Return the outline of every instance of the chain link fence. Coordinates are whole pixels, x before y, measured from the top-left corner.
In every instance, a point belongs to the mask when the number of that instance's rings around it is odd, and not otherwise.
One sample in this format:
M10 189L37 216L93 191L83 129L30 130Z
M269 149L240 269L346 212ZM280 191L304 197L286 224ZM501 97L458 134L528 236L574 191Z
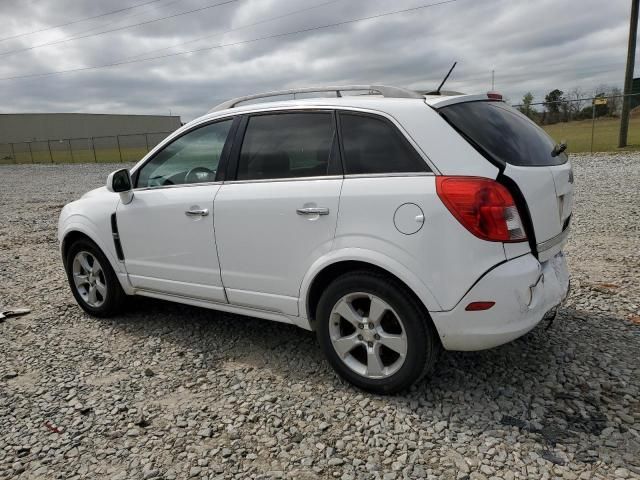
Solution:
M568 146L567 151L576 153L583 152L598 152L619 151L618 144L620 128L622 104L625 95L601 95L584 98L562 98L556 101L517 104L513 106L539 125L557 142L565 142ZM627 150L640 150L640 94L628 94L631 108L629 120Z
M594 97L569 99L564 97L556 101L523 103L512 105L539 125L558 142L567 142L569 152L605 152L618 150L618 139L620 128L620 114L624 95L599 95ZM31 163L88 163L135 162L172 132L156 132L154 133L120 135L10 143L0 143L0 164ZM628 149L640 151L640 93L629 95L631 104L628 134Z
M8 143L0 143L0 164L37 163L93 163L134 162L140 159L149 151L172 132L156 132L152 133L119 135L115 136L99 136L95 137Z

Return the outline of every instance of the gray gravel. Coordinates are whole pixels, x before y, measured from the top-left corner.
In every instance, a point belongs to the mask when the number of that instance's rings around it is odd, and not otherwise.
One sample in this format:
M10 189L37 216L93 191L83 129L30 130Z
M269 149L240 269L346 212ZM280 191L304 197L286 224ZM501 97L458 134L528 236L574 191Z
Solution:
M0 305L31 307L32 314L0 323L0 478L109 478L113 479L196 478L443 478L447 479L536 478L640 478L640 221L640 154L573 157L578 191L573 231L567 252L572 272L573 293L550 331L541 327L509 345L480 353L447 353L431 378L404 395L383 397L365 394L340 381L326 364L312 334L291 326L145 299L135 299L130 312L109 321L86 316L73 301L62 270L54 234L60 206L101 183L116 165L0 166Z

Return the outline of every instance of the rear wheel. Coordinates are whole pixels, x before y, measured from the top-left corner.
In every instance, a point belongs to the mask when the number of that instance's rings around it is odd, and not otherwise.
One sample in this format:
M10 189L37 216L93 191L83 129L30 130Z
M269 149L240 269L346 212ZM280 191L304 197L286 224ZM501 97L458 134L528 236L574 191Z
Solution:
M394 393L405 389L429 372L436 362L440 347L436 332L424 310L415 298L398 282L376 272L359 271L346 274L333 281L320 298L317 313L317 333L320 344L330 363L339 375L360 388L377 393Z
M66 262L66 271L70 287L77 302L85 311L95 316L108 317L118 312L123 306L126 296L108 260L94 242L87 239L81 239L74 242L67 251Z

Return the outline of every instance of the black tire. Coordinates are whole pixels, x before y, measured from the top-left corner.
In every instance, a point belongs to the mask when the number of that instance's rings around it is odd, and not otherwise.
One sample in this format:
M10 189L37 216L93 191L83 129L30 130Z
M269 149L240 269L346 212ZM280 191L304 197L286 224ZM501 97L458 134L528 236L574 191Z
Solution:
M77 240L68 248L65 261L66 270L68 282L74 297L81 308L91 315L98 317L109 317L114 315L121 311L125 303L126 296L109 261L97 245L92 241L85 238ZM73 273L73 266L76 255L81 252L87 252L95 257L98 261L103 273L100 277L101 281L106 287L106 293L104 297L100 297L101 303L99 306L91 306L82 296L75 284Z
M319 343L327 359L336 372L343 378L361 389L378 394L392 394L405 390L428 374L433 369L441 350L441 346L438 335L426 310L406 288L396 280L378 272L362 270L344 274L333 281L322 294L316 312L316 331ZM374 295L385 302L397 316L406 336L406 353L403 362L397 371L384 378L370 378L355 371L346 364L337 353L332 342L330 322L337 325L336 317L331 318L331 313L335 305L346 296L358 292ZM367 347L362 345L366 356Z

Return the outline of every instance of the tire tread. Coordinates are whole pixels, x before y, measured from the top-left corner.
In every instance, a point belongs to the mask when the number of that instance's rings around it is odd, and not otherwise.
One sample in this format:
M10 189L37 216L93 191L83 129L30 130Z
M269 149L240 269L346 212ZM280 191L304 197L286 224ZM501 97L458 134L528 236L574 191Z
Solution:
M66 265L66 273L72 293L77 302L81 308L91 315L98 317L110 317L115 315L121 311L126 301L126 295L109 261L99 247L91 240L87 238L82 238L73 242L67 250ZM78 293L74 284L72 271L73 259L77 251L82 248L91 251L99 260L107 279L108 296L106 301L100 308L94 308L86 305Z
M369 279L374 278L377 282L382 282L391 287L401 299L415 314L423 319L424 335L423 335L427 353L424 358L424 362L420 367L420 373L412 379L411 384L419 382L429 375L432 371L435 365L441 351L441 344L436 330L426 309L413 293L408 291L407 287L394 278L381 272L373 270L361 269L357 269L343 274L334 279L321 296L316 313L316 319L320 322L325 321L317 314L321 309L321 305L326 302L332 285L350 282L358 283L364 277ZM375 387L371 388L363 387L369 390L379 393L394 393L404 390L411 385L402 385L397 388L393 387L389 389ZM324 327L319 324L317 330Z

